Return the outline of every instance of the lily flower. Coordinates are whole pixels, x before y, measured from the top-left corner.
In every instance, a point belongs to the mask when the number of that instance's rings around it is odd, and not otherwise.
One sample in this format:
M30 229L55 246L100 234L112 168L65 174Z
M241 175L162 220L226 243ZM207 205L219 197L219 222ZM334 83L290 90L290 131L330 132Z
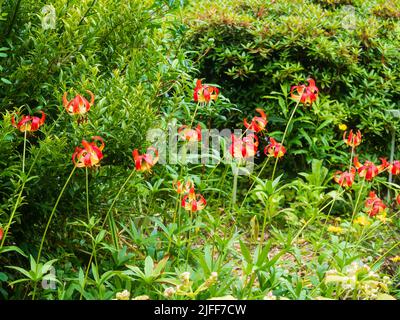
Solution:
M196 83L196 86L194 90L194 94L193 97L195 102L204 103L208 103L212 100L216 101L218 97L219 91L220 90L216 87L205 84L203 85L201 80L199 78Z
M280 143L277 142L274 138L270 138L269 140L269 144L264 150L265 155L270 156L277 158L280 158L284 156L286 152L286 148Z
M337 183L342 187L346 187L351 188L354 182L356 170L355 168L351 168L350 172L344 172L338 171L335 173L334 180Z
M102 152L105 146L104 142L102 138L98 136L95 136L91 138L93 141L89 143L85 140L82 140L82 144L83 148L76 147L75 151L72 156L72 160L76 167L81 168L86 167L90 167L99 166L100 161L104 157ZM97 141L101 142L100 146L97 145Z
M390 167L390 163L385 159L387 158L380 158L381 162L381 163L378 167L379 173L383 172L385 170Z
M151 171L151 168L157 163L159 158L158 151L157 149L153 147L148 147L146 153L141 155L140 155L137 149L134 149L132 153L135 163L135 167L137 171L141 171L142 172L147 171Z
M400 206L400 194L398 194L396 198L396 201L399 206Z
M14 115L11 120L12 125L16 128L21 132L32 132L36 131L44 124L46 117L45 113L42 111L40 111L42 115L41 118L37 117L38 116L23 115L21 119L18 123L16 123Z
M258 138L255 134L250 134L242 138L238 138L233 133L231 136L231 140L232 142L229 148L229 151L233 158L244 159L251 157L253 157L256 155L259 142L258 143Z
M256 109L257 112L261 115L260 117L258 116L253 117L253 118L250 124L247 122L247 118L244 119L244 126L249 130L253 131L257 133L264 130L268 122L267 119L266 115L262 109Z
M181 126L178 130L178 132L182 138L186 141L190 142L201 141L202 137L200 124L198 124L198 125L195 129L191 129L186 126L187 125Z
M292 99L296 100L305 105L309 104L310 105L317 100L319 90L316 85L314 79L311 78L307 79L307 80L309 84L308 86L304 85L292 86L290 92Z
M185 182L182 182L178 180L173 182L173 187L175 191L179 194L184 194L189 192L194 186L193 182L189 180Z
M374 191L371 191L365 203L365 207L369 216L372 217L383 212L386 208L386 206L380 198L378 197L377 196Z
M394 175L400 175L400 161L398 160L394 160L392 164L390 164L389 168L390 172Z
M358 130L356 134L353 134L353 130L350 130L348 137L346 139L347 131L344 132L343 137L344 142L349 146L353 148L358 147L356 146L360 145L362 139L360 130Z
M194 188L195 187L192 187L189 192L182 200L181 204L184 209L188 211L195 212L204 209L207 203L204 197L200 194L196 194Z
M80 117L78 121L82 120L84 115L89 111L91 107L94 103L94 99L95 99L94 95L91 91L87 90L85 91L90 94L90 102L84 97L83 96L79 94L75 96L72 100L68 101L67 96L67 92L64 93L63 98L63 105L69 115L77 115Z
M354 165L358 170L360 177L365 177L366 181L370 181L381 172L385 170L388 166L389 165L385 158L381 158L382 164L377 167L373 162L369 161L365 161L364 165L360 163L357 156L354 159Z
M0 242L2 240L4 232L2 227L0 227Z

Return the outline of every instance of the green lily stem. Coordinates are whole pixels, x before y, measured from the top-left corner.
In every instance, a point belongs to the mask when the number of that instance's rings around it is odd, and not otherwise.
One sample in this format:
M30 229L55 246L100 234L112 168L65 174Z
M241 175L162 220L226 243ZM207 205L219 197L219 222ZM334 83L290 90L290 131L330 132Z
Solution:
M136 172L134 169L125 181L119 190L115 198L114 198L112 203L107 213L102 225L102 229L104 227L107 220L115 204L121 193L125 187L128 182L129 182L132 177Z
M337 198L336 196L333 202L332 200L332 204L330 208L324 224L319 237L319 242L318 240L319 244L324 234L326 227L327 224L332 210ZM354 152L355 148L353 147L351 148L351 152L350 159L349 168L348 172L350 173L351 171L353 158L354 156ZM338 191L340 187L339 185L338 189ZM342 195L344 192L343 190Z
M241 204L240 208L242 208L242 207L244 204L255 183L256 181L261 175L269 161L270 157L268 157L266 161L264 163L256 178L257 179L254 179L250 187L246 193L246 194Z
M182 208L181 204L181 200L182 198L180 196L180 200L178 206L178 232L179 246L181 243L181 237L180 239L181 231L181 227L182 223L181 212ZM179 250L178 249L178 254L177 261L179 261L181 251Z
M350 221L352 225L355 216L360 199L363 191L363 189L365 185L365 178L364 178L360 188L359 193L357 198L356 203L353 210L351 221Z
M44 233L42 237L41 243L39 249L37 258L37 262L39 263L44 242L47 232L51 222L56 210L60 200L68 184L72 177L72 176L76 169L76 166L74 166L61 191L59 195L53 208L47 223L46 226Z
M337 197L335 197L332 201L332 203L329 210L327 216L326 214L325 222L321 230L319 237L319 242L317 243L320 243L320 241L322 238L325 232L326 226L330 217L330 215L332 211L334 205L336 201ZM336 188L339 190L340 187Z
M86 200L87 216L88 222L90 226L90 216L89 197L89 184L88 180L89 180L88 168L86 166L85 170L86 180ZM96 249L95 251L94 244L94 240L92 230L90 227L90 232L92 243L92 250L94 250L94 255L96 267L98 265L97 262Z
M359 191L355 205L353 210L352 215L350 222L350 226L354 225L353 224L354 218L356 214L358 205L362 194L365 183L365 179L364 177ZM347 246L349 238L349 233L348 233L345 240L345 243L344 252L347 248Z
M86 180L85 178L86 182L86 202L87 214L88 222L90 221L90 217L89 200L89 188L88 184L89 186L88 179L88 169L87 167L85 168Z
M182 198L180 194L179 196L179 202L176 203L175 209L173 217L173 224L175 224L176 220L177 212L178 214L178 237L180 234L180 206L181 200ZM169 254L171 245L172 243L172 235L169 240L169 242L167 250L167 254ZM178 212L179 209L179 214Z
M52 210L48 221L47 222L46 227L43 234L38 253L37 260L37 266L39 266L40 258L43 248L44 240L46 239L46 235L50 225L51 221L52 220L57 208L59 202L64 192L76 169L75 165L71 172L60 193ZM33 300L35 300L36 292L36 287L37 289L36 282L33 290L32 299ZM36 272L38 271L37 269Z
M282 139L282 141L280 142L283 147L284 143L287 133L289 126L299 105L300 104L300 100L298 100L295 107L292 112L285 129ZM272 180L274 179L277 165L279 158L277 157L275 162L271 179Z
M262 249L263 243L264 243L265 233L267 222L267 215L268 211L267 210L267 205L264 210L263 224L262 229L260 240L259 247L260 245L260 249Z
M189 246L191 233L191 228L189 228L188 231L186 247L187 251L186 258L186 271L188 267L189 254L190 252ZM193 225L193 213L194 212L190 211L190 225Z
M27 130L25 130L24 133L24 138L23 151L22 168L22 173L26 172L25 171L25 167L26 151L26 146L27 134Z
M132 171L120 188L117 194L114 198L108 211L105 217L101 227L103 229L108 218L115 204L121 193L125 187L132 177L136 172L137 171L133 170ZM96 248L96 244L95 244L92 250L90 258L88 264L85 274L84 282L83 283L83 287L80 296L80 300L82 299L83 291L85 287L88 276L88 275L93 258Z
M232 209L235 204L236 204L237 190L238 174L237 170L234 174L233 181L232 198ZM238 169L237 167L236 169Z
M196 106L193 116L191 120L190 126L189 127L191 128L193 124L195 117L197 113L198 108L200 103L197 103Z

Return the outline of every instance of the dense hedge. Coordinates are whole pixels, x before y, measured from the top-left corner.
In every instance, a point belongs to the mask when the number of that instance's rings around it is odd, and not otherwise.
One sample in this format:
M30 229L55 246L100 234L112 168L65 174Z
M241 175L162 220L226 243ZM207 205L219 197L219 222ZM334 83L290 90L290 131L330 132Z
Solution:
M189 28L187 46L199 70L198 75L221 85L225 94L247 115L252 114L255 107L262 107L269 112L271 130L283 130L289 116L282 100L286 97L273 94L274 98L268 98L273 91L287 95L290 86L305 81L308 76L315 78L320 90L320 101L311 112L303 112L304 118L295 124L293 138L289 143L291 152L306 154L296 160L305 159L309 162L314 158L323 158L333 162L339 162L336 140L340 140L339 124L344 123L350 128L360 128L364 135L363 150L374 154L375 158L389 154L390 130L400 130L399 122L386 114L385 110L399 108L400 86L400 1L333 1L329 0L319 1L279 0L274 1L248 0L242 1L202 1L191 10L186 22ZM232 121L240 122L243 115L236 114Z

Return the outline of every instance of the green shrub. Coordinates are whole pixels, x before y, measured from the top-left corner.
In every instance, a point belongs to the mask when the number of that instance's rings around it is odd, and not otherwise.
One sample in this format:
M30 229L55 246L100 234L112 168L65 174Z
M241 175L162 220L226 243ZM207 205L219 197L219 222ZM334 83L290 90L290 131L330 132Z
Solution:
M43 14L41 10L48 1L4 1L1 9L8 14L8 18L0 22L1 38L0 47L8 48L0 51L1 66L0 75L6 81L0 81L0 111L4 116L0 129L0 150L2 154L0 162L0 192L2 200L0 215L0 225L6 225L21 184L15 173L20 170L24 135L10 126L11 114L33 114L42 109L47 115L45 126L32 135L28 135L26 169L34 163L31 174L36 177L26 184L21 203L16 216L18 225L13 226L11 237L20 245L34 251L45 224L62 186L67 178L72 167L71 155L83 139L90 140L91 136L101 136L105 141L105 157L100 170L90 173L90 182L92 209L99 215L114 194L118 183L122 183L133 165L131 152L135 148L144 148L147 129L157 125L159 108L164 104L171 82L181 75L181 63L171 64L172 51L167 54L163 41L168 41L164 27L172 24L164 21L164 15L172 9L161 2L143 1L60 1L52 1L56 14L55 27L46 29L42 25ZM57 239L65 238L65 222L72 216L76 218L85 213L85 172L78 170L72 180L72 187L62 198L53 234ZM68 99L72 99L77 93L84 94L86 89L93 91L96 100L89 113L88 122L78 124L75 118L68 115L62 105L63 92L68 92Z
M199 71L197 75L221 86L226 96L242 110L245 115L252 115L255 107L264 108L269 114L269 131L283 130L289 115L282 107L290 86L305 82L308 77L313 77L320 89L320 100L313 110L300 115L291 135L295 138L288 142L288 151L295 159L286 166L289 171L299 163L311 162L313 158L323 158L330 162L337 163L344 162L336 143L342 136L337 124L344 123L349 127L361 129L364 135L363 150L376 157L389 154L389 131L399 129L399 121L387 115L385 110L399 108L400 86L400 50L400 23L397 17L400 1L273 1L266 6L265 1L252 0L248 1L202 1L188 10L186 21L189 28L186 46L190 51ZM243 118L243 114L237 113L236 124ZM273 91L285 94L278 97Z

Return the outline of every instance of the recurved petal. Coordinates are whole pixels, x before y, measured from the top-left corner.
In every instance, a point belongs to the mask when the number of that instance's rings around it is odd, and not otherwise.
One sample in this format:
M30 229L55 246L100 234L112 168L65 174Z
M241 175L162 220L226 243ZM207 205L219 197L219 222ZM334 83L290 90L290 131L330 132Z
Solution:
M40 118L39 118L35 116L35 117L32 118L31 125L31 131L35 131L39 129L40 122Z
M67 92L64 92L62 100L63 101L63 105L66 109L69 104L69 102L67 98Z
M93 93L89 90L86 90L87 94L88 92L90 96L90 105L91 107L94 103L95 97Z
M42 115L40 121L40 125L43 125L46 119L46 115L42 110L40 111Z
M98 147L100 150L101 151L104 149L105 145L103 138L102 138L99 136L94 136L93 135L92 140L96 141L100 141L101 145Z

